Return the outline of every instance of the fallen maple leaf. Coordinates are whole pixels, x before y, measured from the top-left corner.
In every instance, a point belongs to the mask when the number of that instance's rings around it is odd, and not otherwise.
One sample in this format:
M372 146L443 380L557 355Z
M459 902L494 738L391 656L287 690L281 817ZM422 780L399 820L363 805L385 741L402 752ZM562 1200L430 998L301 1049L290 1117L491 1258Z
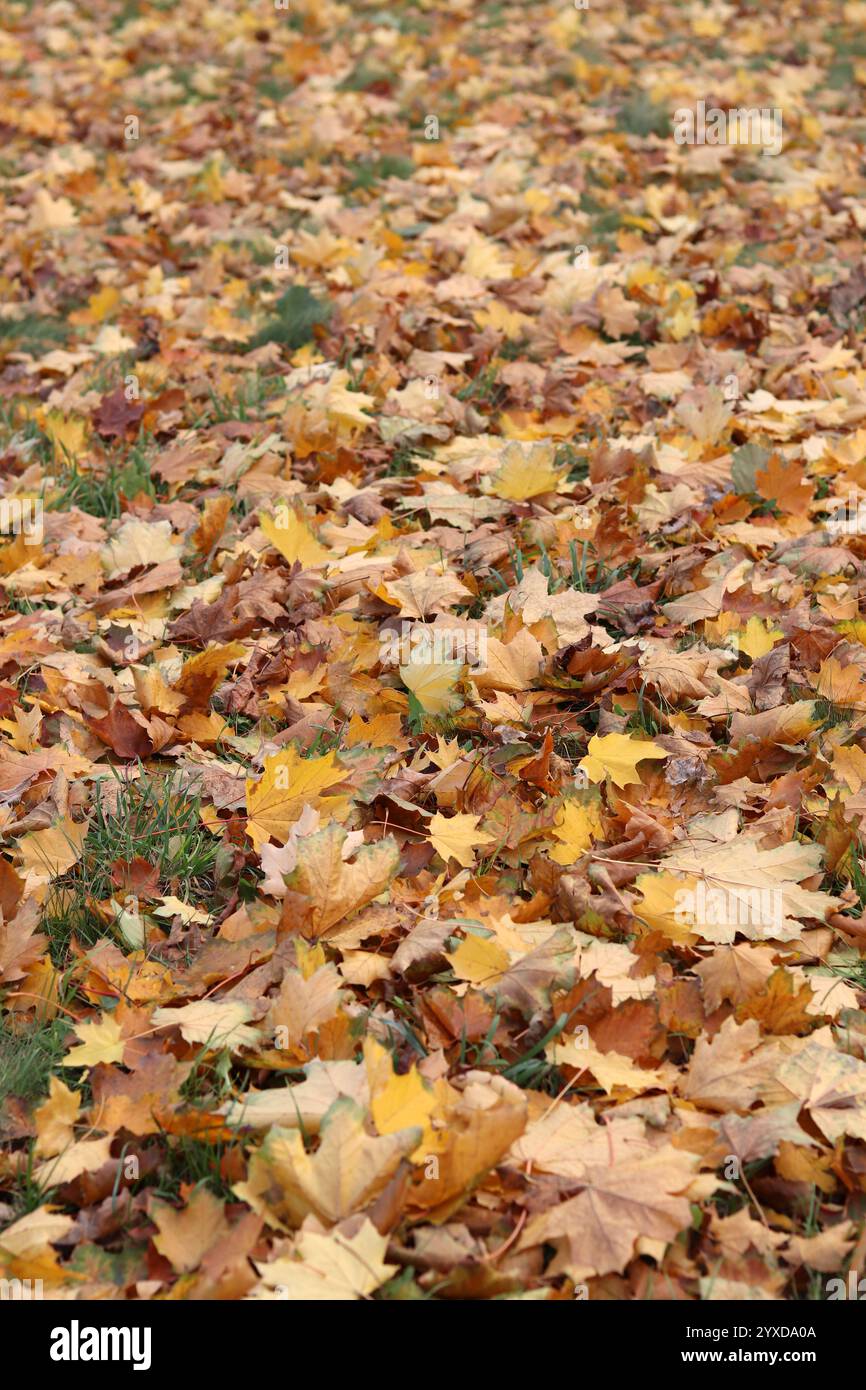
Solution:
M287 750L265 758L262 778L257 781L248 777L246 781L246 798L249 835L257 847L272 837L286 844L293 824L300 816L305 806L327 813L338 814L346 805L346 797L322 795L326 789L344 780L345 772L337 764L333 751L316 758L302 758L293 744Z
M263 1146L251 1158L248 1181L235 1187L235 1193L277 1226L298 1226L311 1211L326 1225L333 1225L368 1204L392 1177L404 1156L416 1148L422 1133L418 1126L377 1138L365 1131L363 1113L350 1099L340 1098L333 1105L322 1123L320 1148L313 1154L306 1153L300 1133L273 1128Z
M176 1273L188 1273L198 1267L207 1251L229 1231L222 1201L205 1188L199 1187L190 1194L187 1205L179 1211L168 1203L155 1202L151 1209L151 1216L160 1233L153 1237L153 1246L169 1261Z
M391 836L362 847L350 864L343 861L342 850L347 832L334 824L299 841L297 867L288 880L290 890L306 895L310 902L309 925L310 934L317 937L327 934L329 930L350 914L357 911L385 890L396 872L399 855L397 844Z
M551 833L560 842L548 851L550 858L560 865L572 865L592 843L593 839L601 838L603 832L598 807L595 803L584 803L571 798L563 804Z
M492 987L508 970L510 962L509 954L496 940L484 938L469 932L454 951L444 953L457 978L481 987Z
M35 1154L40 1157L52 1156L61 1152L73 1140L74 1128L78 1121L82 1098L80 1093L69 1089L59 1078L51 1077L49 1084L49 1099L36 1109L34 1116L37 1138Z
M308 524L293 509L283 508L273 519L265 515L260 516L259 525L270 543L292 564L299 563L305 568L320 566L330 559L329 553L316 539Z
M633 738L622 734L614 733L607 735L594 735L588 745L588 755L581 760L580 765L592 782L600 782L608 775L617 787L624 787L641 780L637 770L637 763L645 759L667 758L667 752L652 741Z
M689 1224L692 1210L684 1193L693 1175L694 1159L668 1147L646 1157L588 1168L582 1178L584 1190L578 1195L531 1219L519 1240L521 1249L547 1242L557 1243L561 1252L552 1266L558 1273L567 1272L574 1280L623 1270L632 1257L638 1239L670 1242Z
M283 1299L306 1301L349 1301L368 1297L397 1271L398 1266L385 1264L384 1259L388 1239L378 1232L368 1218L352 1237L335 1232L325 1235L312 1231L301 1232L294 1244L292 1257L274 1260L266 1264L258 1263L258 1270L265 1290L274 1290L274 1296ZM252 1297L260 1298L265 1296L257 1290Z
M434 1142L430 1119L440 1100L435 1090L424 1082L414 1064L403 1074L394 1073L392 1055L373 1038L367 1038L364 1045L364 1059L370 1098L370 1113L380 1136L418 1127L422 1132L416 1153L416 1157Z
M135 519L127 519L118 528L114 536L103 549L101 557L109 578L119 577L140 566L155 565L177 559L177 546L172 537L172 527L168 520L150 523Z
M463 702L456 685L463 669L463 663L458 661L434 663L412 661L409 665L399 667L400 679L426 714L438 716L454 713Z
M48 1158L34 1169L34 1180L44 1187L61 1186L84 1174L95 1172L111 1161L111 1137L106 1136L99 1138L82 1138L71 1144L56 1156Z
M866 1139L866 1064L858 1057L837 1051L817 1040L810 1040L804 1048L784 1062L777 1071L780 1085L806 1107L813 1121L832 1143L847 1135L861 1140Z
M214 1052L228 1047L236 1050L256 1046L260 1036L257 1028L248 1025L253 1009L242 1000L220 1000L212 999L194 1002L178 1008L159 1008L154 1011L153 1024L156 1029L179 1028L185 1040L192 1043L205 1045Z
M515 501L524 501L543 494L556 491L565 478L567 470L554 464L555 450L554 446L538 444L527 450L517 442L506 445L500 467L490 478L490 489L498 497Z
M247 1090L241 1099L226 1103L224 1111L227 1124L261 1129L298 1127L310 1133L317 1133L322 1120L336 1100L341 1097L349 1098L362 1108L366 1108L369 1101L369 1090L365 1068L352 1061L323 1061L315 1060L304 1066L305 1080L300 1083L263 1091Z
M476 848L493 842L493 837L477 829L480 816L458 813L446 818L440 813L435 813L429 822L428 831L430 842L446 862L453 857L463 868L471 867L475 862Z
M47 943L48 938L35 930L37 919L35 912L30 917L21 912L10 923L0 918L0 982L8 984L25 978L29 970L39 958Z
M153 743L146 727L119 701L115 701L108 714L100 718L87 720L88 726L120 757L127 759L143 758L153 752Z
M86 823L77 823L67 816L48 829L23 836L17 845L22 865L26 870L50 877L58 876L72 867L82 855L87 828Z
M412 1205L428 1210L438 1207L465 1190L500 1159L524 1130L526 1119L526 1100L524 1094L505 1078L471 1070L465 1075L463 1092L450 1088L441 1106L436 1148L436 1163L414 1184L410 1200Z
M122 385L110 394L103 397L92 416L94 425L98 433L104 437L131 438L136 434L145 410L144 404L137 400L129 400Z

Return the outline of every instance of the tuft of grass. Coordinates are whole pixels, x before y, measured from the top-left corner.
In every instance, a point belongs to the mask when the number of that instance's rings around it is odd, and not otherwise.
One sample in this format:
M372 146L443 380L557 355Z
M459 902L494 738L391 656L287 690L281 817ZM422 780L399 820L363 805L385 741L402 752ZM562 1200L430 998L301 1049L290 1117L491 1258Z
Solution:
M497 379L498 370L495 364L489 364L478 375L456 393L458 401L476 401L480 404L493 408L503 401L508 391Z
M218 394L211 389L209 393L212 406L195 422L197 426L207 418L214 422L221 423L231 420L245 421L257 418L263 405L272 397L284 388L282 377L278 376L267 377L257 372L246 376L233 393Z
M49 1077L64 1053L64 1041L69 1032L69 1024L64 1018L56 1018L50 1021L38 1020L19 1031L13 1031L7 1027L0 1031L0 1098L14 1097L21 1100L32 1100L46 1095Z
M400 156L386 155L376 160L363 160L351 161L347 167L348 179L343 191L350 192L358 188L370 190L380 181L393 177L406 180L413 176L415 167L412 161Z
M417 449L408 444L397 445L388 463L386 471L388 476L412 476L418 472L418 466L415 461L416 457L423 456L424 452Z
M566 443L558 446L553 465L558 468L567 466L569 470L568 475L568 482L581 482L587 479L589 472L589 458L587 454L579 452L572 444Z
M670 134L671 126L670 115L666 107L650 102L645 93L637 93L626 101L617 112L616 125L617 130L630 134L645 137L651 134L663 138Z
M187 1136L179 1136L166 1144L163 1160L160 1165L155 1186L144 1180L142 1186L151 1186L156 1196L169 1200L180 1199L181 1188L190 1185L206 1187L224 1202L233 1201L232 1185L236 1178L230 1176L233 1161L242 1156L243 1142L240 1138L227 1143L222 1139L212 1142Z
M51 440L38 424L14 404L0 404L0 452L10 449L20 458L31 462L38 461L44 465L49 465L53 457L53 445Z
M50 954L54 964L60 968L67 962L70 943L74 937L78 943L85 947L94 946L105 933L105 926L102 920L89 906L86 894L80 883L69 885L59 882L53 884L46 898L40 922L40 929L48 936Z
M340 92L359 92L366 91L376 86L384 86L390 88L394 76L386 70L368 64L362 59L336 89Z
M569 546L571 565L570 586L582 592L603 592L628 575L633 567L627 565L621 565L610 569L601 559L590 559L590 542L580 542L580 552L578 552L578 542L570 541ZM636 567L639 573L639 561Z
M118 519L122 513L121 494L130 499L142 492L153 498L157 495L150 471L150 464L140 443L132 449L124 463L110 462L105 474L82 471L74 464L64 469L58 480L58 491L48 503L48 509L65 511L75 507L91 515L111 519Z
M856 915L866 910L866 864L863 859L866 851L863 840L859 838L853 841L830 877L831 891L839 891L849 886L857 895L858 903L851 909ZM866 961L858 960L860 984L866 983Z
M820 695L815 701L815 718L819 720L822 731L848 723L849 713L832 699Z
M66 342L71 331L69 325L62 319L40 314L30 313L18 318L0 318L0 351L23 351L31 353L43 353Z
M43 912L41 928L50 937L52 956L58 963L64 961L72 935L85 944L94 944L106 931L104 923L91 906L92 901L119 895L111 876L111 865L117 860L128 862L139 856L157 868L160 890L185 900L211 900L215 892L220 843L200 824L200 796L176 790L170 777L143 777L137 781L122 782L116 804L98 796L79 861L53 884Z
M28 1150L26 1166L10 1177L0 1181L0 1202L5 1207L11 1207L11 1218L0 1223L4 1226L13 1222L45 1205L50 1198L53 1190L49 1182L45 1185L39 1182L35 1176L37 1161L35 1153L35 1141L32 1141Z
M157 867L160 883L189 893L196 891L203 893L213 889L213 874L219 843L203 826L200 819L200 795L177 791L170 777L148 777L122 783L116 805L109 805L108 798L98 798L85 841L83 855L75 869L95 895L105 895L111 888L110 864L117 859L129 861L139 855Z
M280 297L275 306L276 313L248 343L251 349L273 342L295 351L314 338L315 327L325 325L330 319L331 307L327 302L316 298L306 286L293 285Z

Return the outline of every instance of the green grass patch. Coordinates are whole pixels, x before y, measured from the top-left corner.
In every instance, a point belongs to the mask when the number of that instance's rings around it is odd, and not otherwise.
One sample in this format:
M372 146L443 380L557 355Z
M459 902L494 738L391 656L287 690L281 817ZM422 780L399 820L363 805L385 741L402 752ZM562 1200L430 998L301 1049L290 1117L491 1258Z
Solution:
M50 316L30 313L18 318L0 318L0 352L24 351L35 355L44 353L67 342L71 332L69 325L63 319Z
M137 856L146 858L158 871L160 883L182 895L194 892L205 893L214 888L213 875L219 843L200 821L201 802L199 795L176 791L170 778L144 777L139 780L122 783L116 803L107 797L98 797L85 841L83 854L75 870L95 895L104 896L111 888L111 863L117 859L128 861Z
M10 1097L27 1101L38 1099L47 1093L49 1077L64 1053L64 1041L69 1032L70 1024L64 1017L47 1021L38 1021L21 1030L12 1030L6 1023L0 1035L0 1102Z
M326 325L331 315L331 306L325 301L316 298L306 286L293 285L280 297L275 306L275 314L249 342L249 347L254 348L273 342L295 351L314 338L316 327Z
M197 794L177 791L170 777L143 777L136 781L122 782L116 799L98 793L79 862L52 884L39 926L49 937L52 957L59 965L65 961L72 937L89 946L107 934L106 924L90 904L95 900L122 899L123 893L111 877L114 861L129 862L138 856L157 868L159 892L188 901L214 901L221 843L203 827L200 818L201 801Z
M644 93L637 93L626 101L619 109L616 119L616 130L644 138L653 133L661 139L671 134L671 117L667 107L652 103Z
M65 511L75 507L91 515L109 519L118 519L122 513L122 496L130 499L142 492L155 499L157 493L150 469L150 463L143 445L138 443L123 461L110 461L107 470L100 474L79 469L74 462L63 469L56 481L57 490L47 503L47 509Z
M412 161L401 156L387 155L375 160L363 160L351 161L347 166L348 178L341 191L349 192L359 189L372 190L378 182L391 177L402 179L409 179L414 175L415 167Z

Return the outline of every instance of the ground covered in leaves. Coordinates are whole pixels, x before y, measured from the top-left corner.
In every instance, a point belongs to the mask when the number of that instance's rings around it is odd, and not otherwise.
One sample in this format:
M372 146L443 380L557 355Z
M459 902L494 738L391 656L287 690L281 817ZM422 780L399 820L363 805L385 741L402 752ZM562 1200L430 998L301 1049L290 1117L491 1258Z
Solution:
M866 874L861 827L866 816L866 516L864 189L866 5L424 3L19 3L9 0L0 49L7 80L0 105L0 489L0 1278L41 1280L46 1298L816 1298L866 1259ZM673 112L695 102L781 111L784 148L676 144Z

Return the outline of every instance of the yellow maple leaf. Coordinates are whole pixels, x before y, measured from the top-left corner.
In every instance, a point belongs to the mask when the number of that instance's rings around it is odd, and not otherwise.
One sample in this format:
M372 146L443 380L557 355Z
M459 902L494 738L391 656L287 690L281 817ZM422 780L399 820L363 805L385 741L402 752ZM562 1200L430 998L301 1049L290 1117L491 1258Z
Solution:
M36 705L27 710L16 704L12 708L13 719L0 719L0 728L9 733L11 746L21 752L29 753L37 749L39 733L42 721L42 713Z
M554 466L555 450L551 444L541 444L525 449L518 442L513 442L505 447L502 464L490 479L490 489L496 496L507 500L522 501L551 492L555 492L565 477L567 470Z
M689 903L689 893L693 902L697 881L694 876L679 877L667 872L641 874L636 881L636 886L643 895L642 900L633 908L636 917L678 944L686 944L696 939L688 920L688 913L682 909Z
M467 247L461 267L463 273L477 278L498 280L510 278L512 274L511 265L504 255L502 245L498 242L477 234Z
M503 333L506 338L512 341L518 340L525 334L527 326L532 322L526 315L510 309L499 301L494 300L487 306L475 311L475 320L480 329L489 328Z
M850 641L854 641L862 645L866 646L866 620L860 619L840 621L837 625L837 630Z
M436 716L452 713L462 704L462 696L455 686L463 669L463 663L456 661L436 663L414 662L399 668L400 677L404 684L412 693L424 712Z
M525 626L507 643L491 637L487 643L486 666L473 671L473 678L478 689L492 689L498 691L524 691L530 689L540 670L544 651L539 642Z
M45 231L66 230L76 225L78 221L78 215L71 201L64 197L53 198L44 186L36 192L31 205L30 229L34 231Z
M591 1071L599 1085L609 1096L619 1089L626 1093L626 1097L639 1094L661 1085L658 1072L640 1067L628 1056L612 1051L602 1053L591 1043L587 1046L572 1038L556 1039L546 1050L545 1056L556 1065L574 1067L578 1073Z
M364 1059L371 1099L370 1109L376 1128L381 1136L417 1126L422 1129L422 1139L417 1152L423 1152L432 1137L430 1118L437 1105L437 1093L423 1081L414 1063L405 1074L396 1074L393 1069L391 1054L375 1038L367 1037L364 1043Z
M298 968L303 979L308 980L320 969L327 964L327 958L323 947L319 944L310 944L300 939L296 944L296 959Z
M305 568L312 568L326 563L330 558L329 552L320 544L306 522L294 508L279 507L274 518L263 515L259 516L259 526L272 545L292 564L298 562Z
M369 415L363 412L375 406L374 397L359 391L350 391L347 387L348 373L344 371L334 373L324 397L324 402L328 417L339 425L347 426L351 430L355 428L367 428L373 423Z
M459 761L462 753L458 739L446 740L441 735L437 735L437 747L428 751L428 757L440 770L445 770Z
M63 1063L65 1067L93 1066L102 1063L122 1062L125 1042L117 1019L110 1014L102 1013L99 1018L74 1025L73 1030L81 1041L81 1045L74 1047L66 1056Z
M756 617L751 617L744 628L734 629L731 635L735 637L740 651L744 652L754 660L759 658L767 653L772 649L776 642L782 639L784 635L781 629L773 626Z
M153 1026L158 1029L179 1028L183 1037L187 1042L207 1045L213 1052L225 1048L237 1050L243 1047L253 1047L262 1040L259 1030L248 1022L252 1014L252 1006L244 1000L230 999L202 999L178 1008L157 1008L153 1014Z
M385 890L395 874L399 860L399 848L391 835L363 846L356 852L353 863L346 863L342 855L348 838L342 827L332 824L317 832L303 837L298 841L297 866L286 882L291 890L306 896L310 905L310 933L318 938L352 913L365 906Z
M36 1155L40 1157L49 1157L60 1153L73 1139L75 1125L78 1119L81 1102L81 1094L70 1089L57 1076L51 1076L49 1083L49 1097L36 1109L34 1117L37 1136Z
M857 794L866 780L866 752L856 745L835 748L832 765L834 777L837 781L845 782L851 791Z
M221 645L213 645L194 655L185 662L180 674L172 689L185 697L189 705L197 709L205 709L218 684L223 680L230 664L247 655L247 650L242 643L236 641Z
M363 744L371 748L394 747L405 743L402 739L402 725L400 715L395 713L379 713L367 722L356 713L352 715L349 725L344 729L343 745L348 748Z
M383 1263L389 1237L381 1235L366 1217L360 1229L350 1238L341 1233L321 1234L312 1230L304 1230L297 1237L291 1256L282 1256L266 1264L257 1265L263 1284L252 1293L257 1300L322 1301L353 1301L367 1297L398 1271L398 1266Z
M328 678L328 667L323 663L314 670L306 672L301 670L293 671L290 675L288 680L282 688L293 699L301 702L307 700L313 694L321 690Z
M93 350L102 355L111 356L130 351L136 347L136 341L124 333L114 325L104 324L93 344Z
M179 718L177 725L178 730L188 738L201 745L214 744L226 733L231 734L231 729L222 716L212 711L206 715L199 709ZM202 808L202 819L206 820L206 808Z
M74 416L65 417L61 412L52 410L46 414L42 427L54 446L55 457L77 460L84 449L88 428L87 421Z
M508 952L493 938L484 938L470 932L459 944L455 951L445 954L457 978L468 981L474 985L491 986L508 970L510 963Z
M562 865L572 865L585 850L589 848L593 838L601 837L602 829L598 806L585 804L570 798L559 811L556 823L551 832L560 842L557 846L549 851L550 858Z
M41 545L33 541L22 529L9 544L0 547L0 573L7 575L15 573L27 567L33 567L42 559L43 553Z
M669 756L667 752L652 741L633 738L621 733L614 733L607 735L594 735L588 745L588 754L581 761L580 766L594 783L602 781L605 775L609 775L614 784L621 788L641 780L636 768L637 763L646 758L661 759Z
M548 442L552 439L568 439L574 434L575 426L574 417L560 416L546 416L543 420L533 412L522 410L502 411L499 422L500 431L504 439L532 443ZM586 389L591 395L591 388Z
M833 656L823 662L818 673L809 673L809 678L819 696L843 708L858 709L866 709L866 681L860 667L853 663L844 666Z
M0 1238L0 1249L3 1254L32 1257L38 1254L49 1254L48 1248L52 1243L61 1241L73 1223L73 1217L61 1213L55 1205L44 1204L5 1227Z
M299 1225L311 1211L320 1222L332 1226L369 1204L395 1174L403 1157L417 1148L422 1132L416 1127L386 1136L370 1136L365 1127L365 1112L350 1099L344 1096L335 1101L321 1127L321 1142L315 1153L307 1153L301 1133L275 1127L250 1161L247 1181L236 1185L233 1191L275 1226Z
M96 1171L110 1161L111 1135L92 1139L83 1138L74 1143L57 1156L48 1158L34 1170L34 1179L43 1188L59 1186L72 1181L83 1173Z
M22 865L26 870L53 877L64 873L81 858L87 827L85 823L79 824L67 816L47 829L33 832L22 837L18 847Z
M271 837L285 845L292 827L306 804L321 812L339 816L348 804L345 796L322 796L325 789L343 780L346 774L337 764L333 750L317 758L302 758L294 744L287 749L265 759L262 780L246 779L246 799L249 835L257 849Z
M89 297L86 307L71 314L70 321L75 324L88 325L100 323L113 313L121 301L121 291L114 286L106 285Z
M435 1172L426 1172L410 1191L410 1205L428 1210L439 1207L467 1189L485 1171L495 1166L525 1129L527 1110L526 1094L505 1078L473 1070L465 1074L463 1092L449 1087L443 1106L442 1126L438 1131L438 1161Z
M429 834L430 842L446 862L453 857L464 868L472 867L475 861L475 854L477 846L493 843L493 837L476 829L481 816L460 813L447 817L437 812L431 819L429 825Z
M229 1234L230 1227L225 1218L223 1201L206 1188L200 1187L191 1192L186 1208L177 1211L169 1202L155 1202L151 1210L151 1216L160 1233L152 1238L154 1246L170 1263L177 1273L186 1273L196 1268L212 1245Z

